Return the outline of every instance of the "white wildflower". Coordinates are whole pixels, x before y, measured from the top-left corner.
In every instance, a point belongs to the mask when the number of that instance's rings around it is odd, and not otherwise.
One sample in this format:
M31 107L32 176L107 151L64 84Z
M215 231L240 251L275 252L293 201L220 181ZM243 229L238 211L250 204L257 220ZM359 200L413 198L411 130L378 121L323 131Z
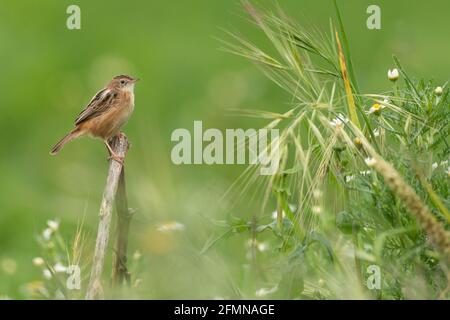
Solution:
M448 160L444 160L444 161L439 162L441 163L436 162L432 163L431 167L433 171L439 167L439 166L443 167L447 167L449 162Z
M384 104L375 103L375 105L374 103L370 109L369 108L368 114L373 114L378 115L382 112L380 111L386 107Z
M42 235L45 240L50 240L52 233L53 235L53 230L49 228L45 228L42 234Z
M34 265L38 267L43 266L45 263L44 259L41 257L35 257L35 259L34 257L32 261L33 265Z
M56 231L59 229L59 222L55 220L48 220L47 223L48 227L53 231L55 232Z
M370 175L372 171L371 170L367 170L365 171L360 171L360 174L364 176Z
M278 212L276 210L272 212L271 216L273 220L276 220L278 216ZM286 215L285 214L284 209L282 212L282 219L284 219Z
M436 87L434 91L437 96L441 96L443 92L443 88L441 86L437 86L439 87Z
M354 180L355 176L354 178L354 175L349 175L345 177L345 180L347 183L353 180Z
M49 269L45 269L44 268L43 273L44 278L48 280L52 278L52 273Z
M349 119L344 116L340 112L337 117L334 119L330 121L330 125L336 128L341 128L344 124L349 122Z
M398 80L399 76L399 72L398 69L394 68L393 70L388 70L388 78L389 80L394 82Z
M338 127L342 126L342 121L340 119L336 118L330 121L330 125L334 127Z
M377 128L373 130L373 133L374 137L378 137L380 134L380 130Z
M142 256L141 252L138 250L136 250L133 255L133 260L139 260Z
M53 267L54 271L57 273L65 273L67 271L67 267L62 264L58 262L59 263L56 263Z
M318 214L319 214L323 211L322 210L321 206L314 206L311 208L313 213Z
M265 242L260 242L255 239L248 239L246 243L246 246L249 248L255 248L259 251L262 252L267 251L269 247L267 243Z
M267 251L269 247L267 243L265 242L258 242L257 245L257 249L261 252Z
M159 225L158 230L158 231L163 232L179 231L183 231L185 229L185 225L181 223L174 221L172 222L170 222Z
M276 220L278 216L278 214L276 210L272 212L271 216L273 220ZM291 212L295 212L296 210L296 206L293 204L288 204L288 206L291 211ZM286 215L285 211L283 209L282 214L282 219L284 219Z
M133 284L133 288L136 288L140 286L143 280L141 278L137 278Z
M365 162L367 166L371 167L375 165L376 161L374 158L369 157L365 159Z
M316 199L320 199L322 196L322 191L319 189L314 189L313 193L313 197Z
M270 294L274 293L278 290L278 286L275 286L271 288L261 288L256 291L255 294L257 297L261 297L266 296Z

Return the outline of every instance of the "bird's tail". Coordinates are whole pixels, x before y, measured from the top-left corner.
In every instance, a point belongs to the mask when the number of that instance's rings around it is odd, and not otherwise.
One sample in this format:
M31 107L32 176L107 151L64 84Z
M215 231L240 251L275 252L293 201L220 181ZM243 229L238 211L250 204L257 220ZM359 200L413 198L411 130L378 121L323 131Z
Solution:
M75 128L68 134L59 141L52 149L50 153L51 155L55 155L62 149L65 144L81 135L82 133L80 129L79 128Z

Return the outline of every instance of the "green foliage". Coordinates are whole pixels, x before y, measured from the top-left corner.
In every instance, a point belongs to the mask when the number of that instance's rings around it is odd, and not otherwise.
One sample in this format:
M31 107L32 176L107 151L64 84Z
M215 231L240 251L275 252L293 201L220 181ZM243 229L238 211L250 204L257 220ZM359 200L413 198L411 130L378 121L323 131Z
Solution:
M284 292L284 298L340 298L344 296L355 298L405 299L418 297L431 299L447 297L448 279L448 261L445 255L427 242L426 230L422 230L415 219L377 173L367 168L363 160L378 151L378 155L391 163L427 204L441 223L448 227L449 154L448 139L450 102L446 83L442 94L435 93L436 83L412 80L394 56L394 60L406 85L395 82L391 93L358 95L358 108L365 120L364 139L356 119L351 114L352 110L346 108L345 97L352 94L350 87L356 88L355 78L342 78L328 69L319 73L315 54L337 71L337 52L341 50L339 44L320 34L310 35L294 23L279 9L278 13L262 12L246 2L247 10L276 50L273 56L240 37L234 36L240 44L229 44L230 51L256 62L270 79L292 95L293 107L285 113L288 117L274 119L267 127L281 129L282 156L280 174L270 179L249 179L249 181L263 180L267 189L272 190L277 206L276 217L283 217L283 222L259 225L255 222L255 230L272 230L276 240L283 244L274 246L280 255L270 261L279 290ZM382 287L371 292L365 285L366 268L374 264L381 268ZM292 291L286 285L286 269L291 277L291 287L297 280L298 290ZM339 11L338 18L348 54L348 45ZM320 279L326 286L318 288L311 279ZM288 203L295 203L296 210L290 210ZM260 238L259 233L254 233L255 240ZM345 70L345 61L340 65Z

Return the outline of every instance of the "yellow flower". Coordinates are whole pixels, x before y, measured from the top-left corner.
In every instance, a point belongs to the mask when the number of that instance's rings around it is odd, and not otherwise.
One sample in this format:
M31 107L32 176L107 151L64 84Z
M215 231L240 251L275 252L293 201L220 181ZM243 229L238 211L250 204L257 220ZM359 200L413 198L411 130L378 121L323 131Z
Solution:
M41 281L34 281L26 284L26 289L30 292L34 292L39 291L45 288L45 286L43 282Z
M16 261L10 258L6 258L1 261L1 266L4 272L7 274L11 275L15 273L17 268L17 264Z
M363 144L362 145L362 140L358 137L356 137L353 141L355 145L358 149L362 148Z
M384 105L377 103L375 103L370 109L368 113L371 114L380 115L382 109L386 108L385 107Z

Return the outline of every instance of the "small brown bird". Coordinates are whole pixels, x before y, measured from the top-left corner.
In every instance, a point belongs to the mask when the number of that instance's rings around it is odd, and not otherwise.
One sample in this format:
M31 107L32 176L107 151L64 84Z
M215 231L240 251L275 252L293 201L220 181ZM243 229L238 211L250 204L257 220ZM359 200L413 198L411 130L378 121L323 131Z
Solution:
M138 79L125 75L120 75L114 77L107 85L107 86L95 95L84 110L79 115L75 121L75 128L54 146L50 153L51 155L55 155L62 149L65 144L74 139L86 134L95 138L101 138L104 142L110 153L110 158L123 164L123 159L114 152L108 142L108 140L120 132L121 127L125 124L133 112L134 106L134 84Z

